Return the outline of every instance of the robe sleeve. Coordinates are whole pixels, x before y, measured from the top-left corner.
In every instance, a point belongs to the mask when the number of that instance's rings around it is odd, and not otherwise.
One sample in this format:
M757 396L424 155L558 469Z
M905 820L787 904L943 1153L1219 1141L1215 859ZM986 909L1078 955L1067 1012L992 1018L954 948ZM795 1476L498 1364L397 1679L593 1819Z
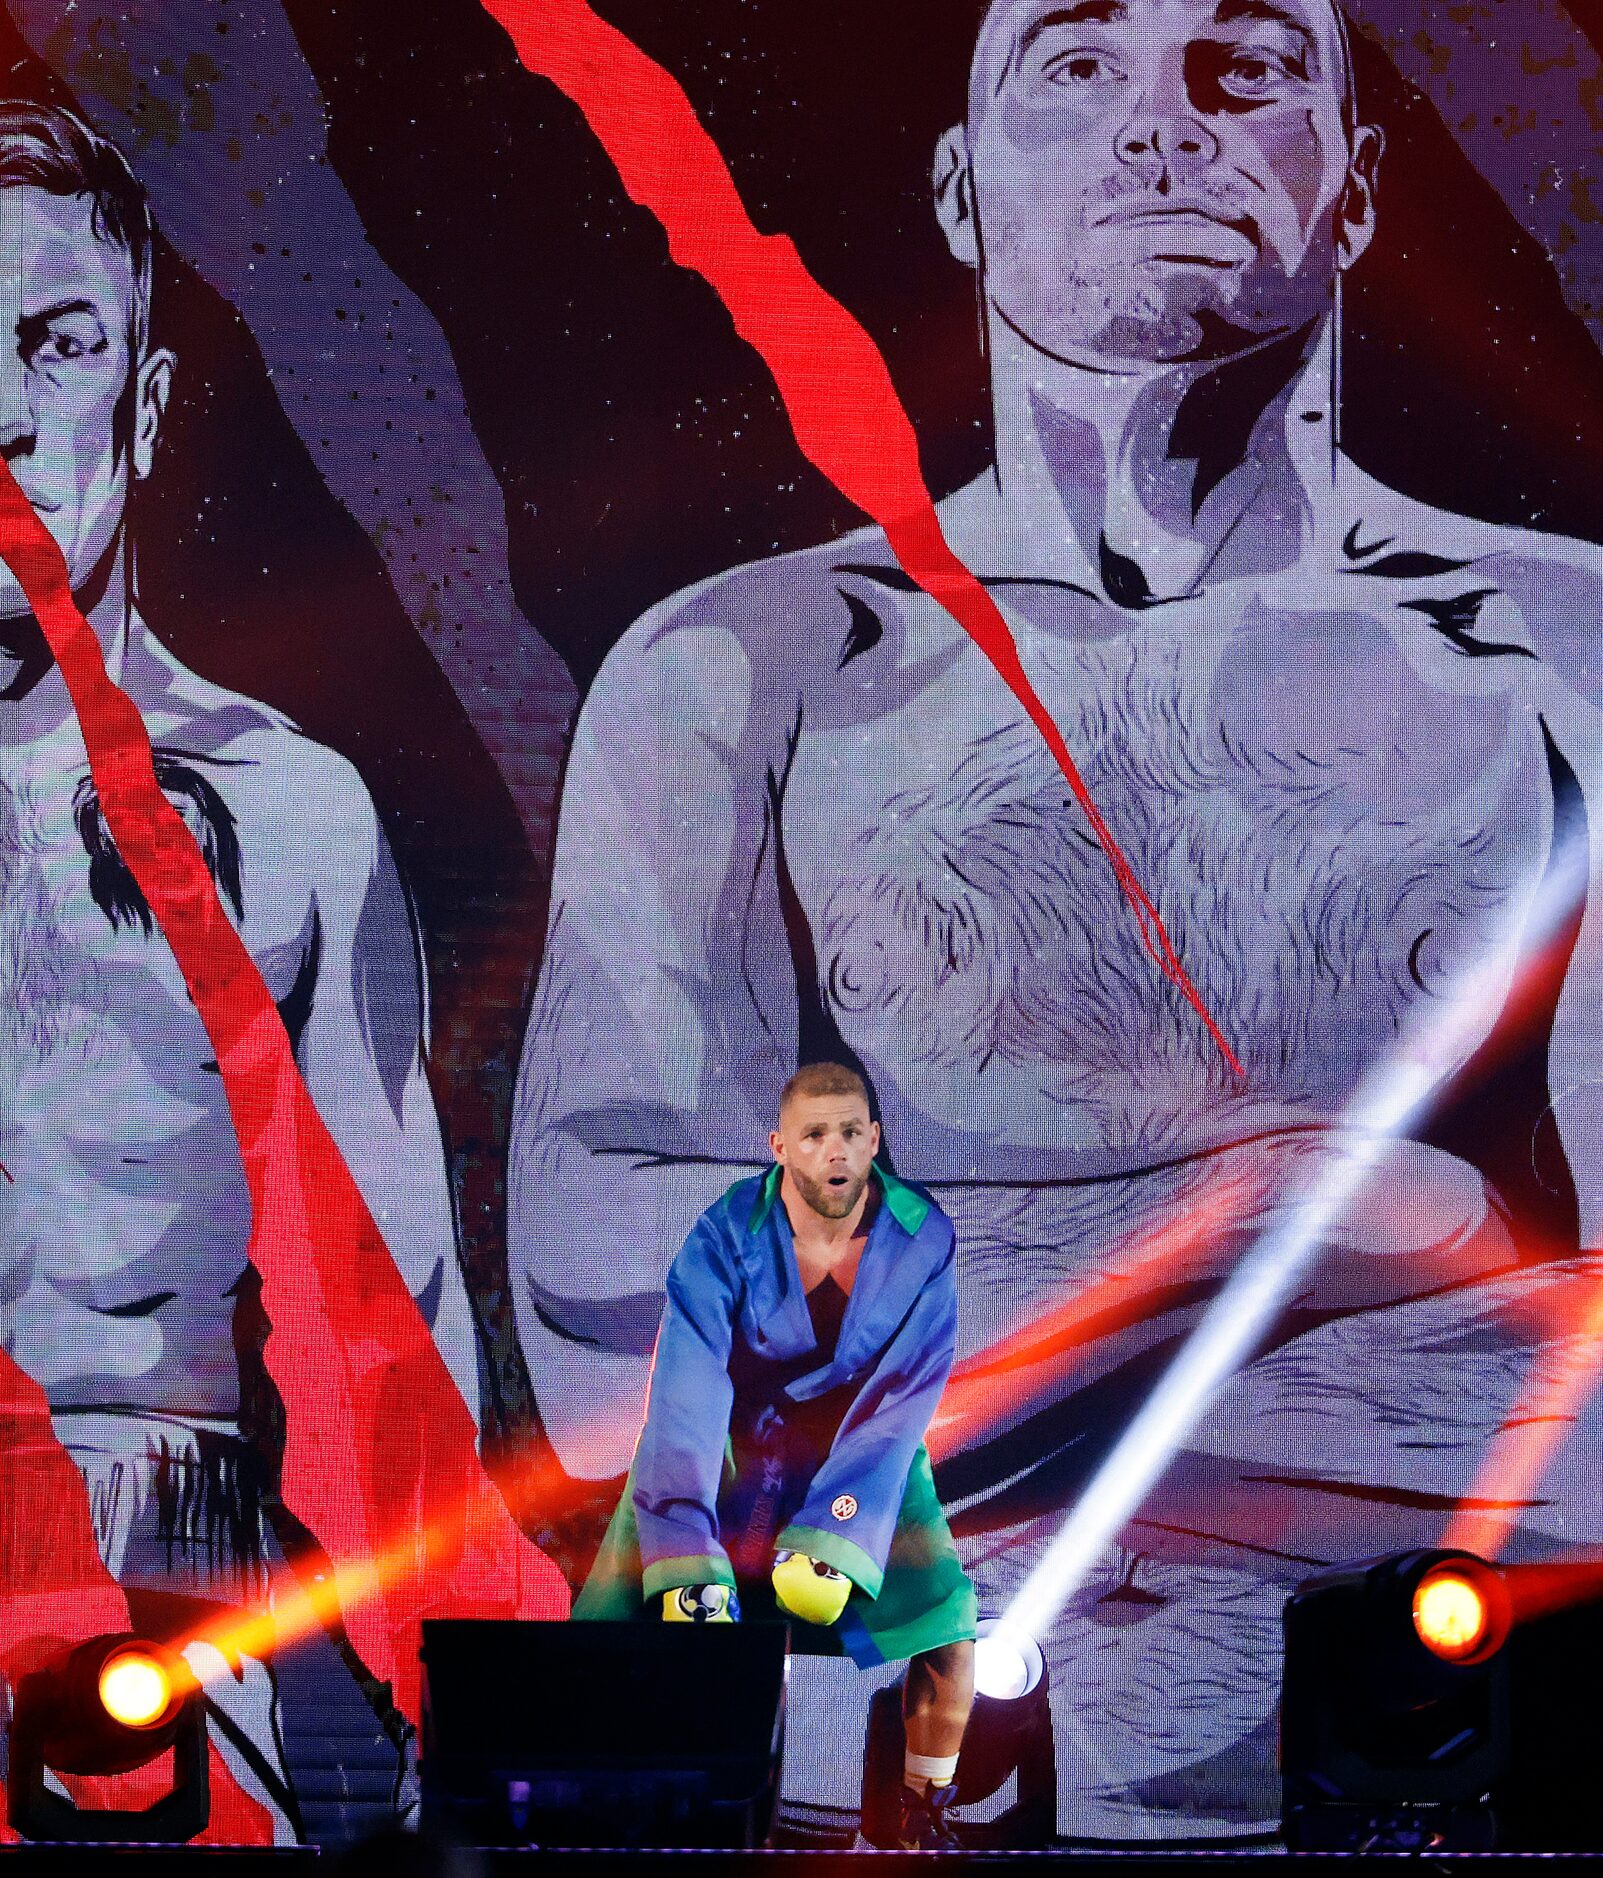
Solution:
M780 1548L802 1552L842 1572L871 1597L878 1596L910 1469L943 1391L955 1353L957 1308L954 1259L955 1233L950 1221L936 1214L926 1229L945 1233L945 1251L934 1259L929 1278L861 1387L804 1502L777 1542Z
M725 1458L733 1398L729 1361L740 1283L726 1232L707 1215L696 1224L669 1272L666 1305L652 1364L646 1421L630 1476L642 1562L642 1592L647 1599L689 1584L735 1584L733 1570L720 1540L716 1507Z

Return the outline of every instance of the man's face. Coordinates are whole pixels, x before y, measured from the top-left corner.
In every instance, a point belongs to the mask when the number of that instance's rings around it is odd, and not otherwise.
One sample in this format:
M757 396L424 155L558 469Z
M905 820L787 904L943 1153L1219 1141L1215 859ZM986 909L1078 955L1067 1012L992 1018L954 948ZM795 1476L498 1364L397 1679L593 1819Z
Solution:
M88 197L58 197L32 185L0 187L0 453L66 558L75 591L89 581L115 539L126 507L130 476L147 473L170 378L171 357L159 352L136 365L129 352L134 280L126 252L94 234ZM28 610L11 573L0 564L0 617L17 617Z
M1344 122L1345 64L1330 0L996 0L981 32L973 68L968 129L942 142L941 213L955 252L981 269L992 310L1038 349L1069 362L1114 365L1223 355L1306 324L1330 305L1335 276L1366 244L1379 134L1363 128L1350 139Z
M871 1121L866 1103L857 1095L838 1096L794 1096L781 1112L779 1126L769 1139L776 1159L785 1169L809 1208L825 1219L847 1218L862 1197L880 1139L879 1125Z

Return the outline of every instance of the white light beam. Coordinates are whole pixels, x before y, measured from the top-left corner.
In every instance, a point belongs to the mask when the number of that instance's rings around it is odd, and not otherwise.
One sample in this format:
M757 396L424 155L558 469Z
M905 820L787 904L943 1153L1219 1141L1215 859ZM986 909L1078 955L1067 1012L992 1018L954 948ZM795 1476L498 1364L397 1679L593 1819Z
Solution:
M1041 1638L1170 1463L1174 1455L1316 1261L1334 1225L1389 1145L1408 1130L1485 1036L1488 1014L1502 1010L1520 965L1539 956L1583 899L1587 874L1587 842L1573 836L1556 845L1538 890L1521 902L1485 954L1446 995L1423 1009L1393 1055L1370 1074L1332 1133L1336 1143L1314 1182L1247 1252L1071 1510L1062 1528L1017 1591L1001 1623L1006 1629Z

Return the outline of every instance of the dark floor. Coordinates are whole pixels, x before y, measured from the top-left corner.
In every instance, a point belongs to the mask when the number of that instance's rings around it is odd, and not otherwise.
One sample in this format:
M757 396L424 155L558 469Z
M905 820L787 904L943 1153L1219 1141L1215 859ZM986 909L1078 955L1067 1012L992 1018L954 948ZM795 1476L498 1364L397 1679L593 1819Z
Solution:
M448 1851L390 1843L339 1855L308 1849L267 1851L176 1850L172 1848L0 1847L0 1869L7 1877L83 1878L165 1878L169 1874L288 1874L299 1868L311 1868L348 1878L541 1878L573 1878L655 1867L712 1878L768 1872L772 1878L860 1878L862 1861L890 1861L899 1869L966 1863L998 1872L1009 1867L1022 1873L1052 1862L1071 1863L1088 1878L1133 1878L1148 1872L1183 1878L1187 1866L1200 1878L1263 1878L1266 1858L1284 1862L1289 1856L1277 1847L1171 1851L1111 1851L1103 1848L1064 1846L1047 1850L945 1854L808 1851L691 1851L657 1852L603 1850ZM1595 1854L1431 1853L1414 1857L1415 1868L1431 1871L1484 1866L1533 1857L1569 1864L1595 1860ZM1352 1869L1359 1854L1303 1853L1291 1862Z

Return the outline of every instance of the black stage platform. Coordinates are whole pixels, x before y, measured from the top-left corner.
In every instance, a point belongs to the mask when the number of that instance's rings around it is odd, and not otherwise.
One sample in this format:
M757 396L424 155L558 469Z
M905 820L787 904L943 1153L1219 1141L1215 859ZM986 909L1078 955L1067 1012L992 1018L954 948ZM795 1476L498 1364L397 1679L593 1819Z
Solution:
M0 1847L0 1872L7 1878L94 1878L161 1878L161 1874L285 1878L302 1869L334 1878L538 1878L577 1878L635 1868L717 1878L862 1878L863 1869L981 1866L988 1872L1037 1872L1052 1864L1071 1865L1087 1878L1136 1878L1148 1872L1182 1878L1189 1868L1198 1878L1263 1878L1267 1864L1351 1868L1358 1862L1407 1860L1411 1868L1438 1871L1512 1863L1596 1867L1599 1853L1288 1853L1274 1843L1183 1849L1122 1849L1070 1844L1041 1850L926 1853L784 1849L753 1851L673 1851L544 1849L447 1851L389 1840L335 1854L300 1848L277 1851L174 1848Z

